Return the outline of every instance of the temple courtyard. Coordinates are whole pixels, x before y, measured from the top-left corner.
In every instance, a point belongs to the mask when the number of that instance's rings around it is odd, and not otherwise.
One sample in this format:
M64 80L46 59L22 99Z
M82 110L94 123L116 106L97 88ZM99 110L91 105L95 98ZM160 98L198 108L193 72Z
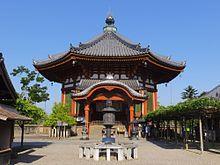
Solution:
M215 165L219 164L220 160L220 155L216 153L209 152L205 152L201 155L198 149L188 151L181 149L182 148L169 143L162 141L147 141L143 139L136 141L138 145L138 160L126 160L118 162L115 157L111 157L111 162L107 162L102 156L99 161L95 161L92 159L86 160L85 158L81 159L78 158L78 146L85 141L79 140L79 136L66 139L56 140L58 139L49 139L45 136L27 135L25 141L23 150L19 152L16 158L12 159L12 164L16 164L20 165L25 164L35 164L42 165L47 164L56 165L60 164L65 165L70 165L75 164L80 165L89 164L93 165L98 164L130 164L141 165L145 164L154 165L192 165L196 164L199 165ZM19 138L15 138L13 146L19 146ZM117 137L117 141L131 141L127 139L122 137ZM96 137L90 139L90 141L95 141Z

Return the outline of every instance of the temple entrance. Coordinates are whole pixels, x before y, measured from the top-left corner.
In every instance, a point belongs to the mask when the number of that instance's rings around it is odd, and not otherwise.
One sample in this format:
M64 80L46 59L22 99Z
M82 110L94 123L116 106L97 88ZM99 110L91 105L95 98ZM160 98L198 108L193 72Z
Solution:
M121 101L112 101L112 107L116 109L117 110L115 114L115 118L116 124L122 124L124 125L128 123L129 121L129 108L128 103ZM95 101L90 104L91 115L90 113L91 118L90 122L100 124L98 123L102 123L103 117L102 109L106 107L106 101Z
M106 102L107 100L111 100L113 105L112 107L117 110L116 111L115 116L116 124L121 124L125 126L128 132L128 135L130 135L131 129L131 125L130 123L134 120L135 116L134 105L146 101L146 96L139 93L131 88L125 84L114 80L107 80L100 82L93 85L89 87L83 91L75 94L73 94L72 107L72 111L74 115L75 113L75 101L81 101L84 105L84 110L85 124L88 131L88 136L90 133L90 125L98 124L102 124L103 116L102 109L106 107ZM98 130L94 130L92 131L96 131Z

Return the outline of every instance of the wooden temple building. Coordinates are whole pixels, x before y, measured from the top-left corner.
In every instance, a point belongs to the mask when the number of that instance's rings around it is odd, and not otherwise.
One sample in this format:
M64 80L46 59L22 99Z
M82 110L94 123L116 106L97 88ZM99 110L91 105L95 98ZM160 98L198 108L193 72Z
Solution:
M14 127L15 121L19 121L21 124L22 133L21 137L21 141L23 144L24 132L24 122L27 121L31 121L32 119L19 114L19 112L14 108L16 107L8 106L15 104L17 98L17 94L10 79L4 63L4 59L2 54L0 51L0 165L10 164L11 155L12 149L12 144L14 137Z
M54 55L49 55L47 60L34 61L34 66L44 77L53 82L57 82L62 84L62 104L71 103L71 107L70 114L75 117L85 117L86 124L89 134L89 126L91 122L102 120L102 114L101 110L105 107L105 100L112 100L114 109L117 109L116 120L117 121L125 125L130 133L129 123L135 118L139 118L156 109L158 105L157 96L157 85L163 83L167 83L176 77L185 69L185 62L177 62L171 61L169 57L162 57L152 52L149 47L142 47L139 43L135 44L118 33L114 23L116 22L110 14L105 21L106 25L104 27L102 33L89 41L84 43L80 43L76 47L71 44L69 49L65 52Z

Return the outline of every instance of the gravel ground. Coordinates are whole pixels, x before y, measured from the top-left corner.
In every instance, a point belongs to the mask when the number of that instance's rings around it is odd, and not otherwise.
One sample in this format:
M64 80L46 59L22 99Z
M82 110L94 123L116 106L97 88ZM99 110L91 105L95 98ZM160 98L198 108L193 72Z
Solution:
M103 159L97 162L92 159L88 160L78 158L78 146L84 141L80 141L78 137L71 138L63 140L50 139L38 137L31 138L26 136L25 145L26 150L19 153L17 157L13 160L12 164L16 164L20 165L25 164L48 165L90 165L117 164L123 164L142 165L146 164L153 165L206 165L219 165L220 159L220 155L214 153L208 152L204 152L201 156L198 150L194 150L186 151L182 149L177 149L171 145L163 142L150 142L143 139L136 141L138 144L138 160L125 160L121 162L117 162L115 158L110 162L108 162ZM128 139L118 138L118 141L128 141ZM19 139L15 139L14 146L19 144L15 142ZM89 141L95 141L93 139Z

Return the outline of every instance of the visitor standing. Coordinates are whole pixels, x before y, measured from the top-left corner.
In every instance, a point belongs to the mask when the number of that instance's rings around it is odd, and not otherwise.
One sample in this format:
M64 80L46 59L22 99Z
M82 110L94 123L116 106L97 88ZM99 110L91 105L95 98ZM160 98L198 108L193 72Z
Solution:
M145 136L146 140L149 138L150 134L150 129L149 125L146 125L145 130Z

